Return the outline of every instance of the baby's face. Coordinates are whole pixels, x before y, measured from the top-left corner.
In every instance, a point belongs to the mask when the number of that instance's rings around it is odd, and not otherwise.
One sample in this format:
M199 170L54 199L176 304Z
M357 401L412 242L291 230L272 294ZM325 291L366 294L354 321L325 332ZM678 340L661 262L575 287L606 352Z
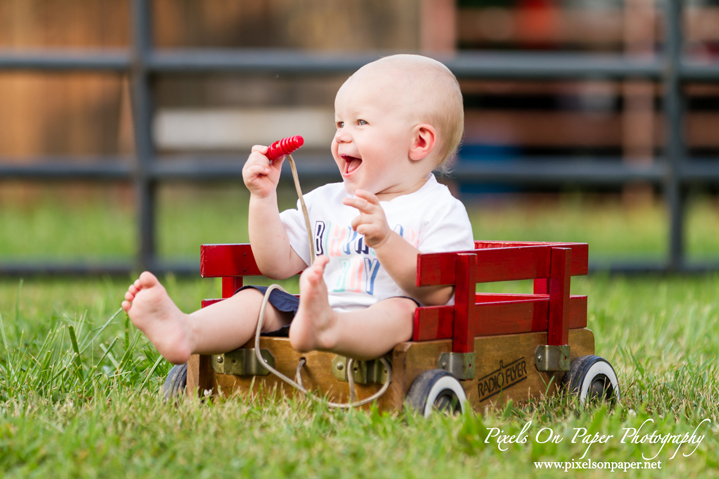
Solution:
M381 72L366 72L350 79L340 88L335 101L335 120L337 130L331 145L333 157L342 175L347 193L354 194L355 189L364 189L381 197L402 194L402 186L408 179L411 161L408 156L412 140L412 129L416 123L411 106L407 105L406 97L390 76Z

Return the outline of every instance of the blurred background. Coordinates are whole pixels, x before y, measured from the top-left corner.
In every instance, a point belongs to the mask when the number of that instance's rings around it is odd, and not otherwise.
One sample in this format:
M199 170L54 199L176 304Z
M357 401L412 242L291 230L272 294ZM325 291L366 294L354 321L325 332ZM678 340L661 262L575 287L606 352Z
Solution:
M465 138L452 173L441 178L468 207L477 240L588 241L594 271L702 271L719 269L719 0L345 0L0 0L0 274L61 273L129 273L140 268L197 275L200 243L245 242L247 197L239 172L251 146L300 133L307 145L296 155L305 192L327 181L340 181L328 149L334 131L333 98L345 78L365 62L396 52L420 52L445 62L460 79L466 110ZM281 207L292 207L296 200L289 178L281 190Z

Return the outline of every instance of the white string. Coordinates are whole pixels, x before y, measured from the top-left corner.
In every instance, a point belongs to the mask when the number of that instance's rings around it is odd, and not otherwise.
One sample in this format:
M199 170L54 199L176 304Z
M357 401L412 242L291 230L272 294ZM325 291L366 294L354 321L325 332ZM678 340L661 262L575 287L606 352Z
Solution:
M316 259L311 225L307 208L305 204L294 160L291 154L288 157L293 178L296 190L301 206L305 222L307 234L309 250L311 254L311 261L310 265L312 265Z
M265 317L266 307L269 301L269 297L272 291L276 289L286 292L281 286L274 284L269 286L264 296L258 320L255 338L255 354L257 359L263 367L282 380L305 394L312 399L318 401L322 401L322 399L307 391L304 387L283 374L268 364L260 354L260 335ZM382 356L380 359L388 373L387 381L378 392L371 396L360 401L354 401L355 393L354 380L351 367L354 360L350 359L347 364L347 370L348 380L350 387L350 403L341 403L327 402L328 406L334 408L351 408L361 406L377 399L383 395L387 390L391 381L391 368L388 361ZM301 378L300 374L301 366L298 366L297 373L297 377Z
M277 289L286 292L280 285L273 284L266 290L260 310L255 337L255 354L258 361L273 374L314 400L321 401L318 397L306 390L302 382L301 373L302 368L306 362L305 358L300 358L296 372L296 382L290 379L268 364L260 354L260 336L265 317L266 308L271 292ZM383 356L380 359L388 373L387 381L377 393L360 401L356 401L356 395L353 369L354 359L349 358L347 362L347 376L349 387L350 403L327 402L328 406L334 408L354 408L371 402L382 396L387 390L390 384L392 371L389 363ZM292 155L287 155L289 160L291 170L296 190L301 206L306 226L309 249L311 256L311 265L316 260L310 220L301 189L295 163Z

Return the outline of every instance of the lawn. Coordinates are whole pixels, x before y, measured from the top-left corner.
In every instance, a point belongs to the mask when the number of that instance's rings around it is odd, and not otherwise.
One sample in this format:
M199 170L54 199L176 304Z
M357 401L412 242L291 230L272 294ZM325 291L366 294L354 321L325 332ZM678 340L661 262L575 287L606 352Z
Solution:
M482 477L499 473L512 477L561 477L565 472L536 468L535 461L565 462L583 477L604 477L606 470L579 471L575 468L585 460L614 462L661 461L661 469L630 470L631 477L719 477L719 303L719 276L673 277L619 277L596 275L573 279L572 293L589 295L588 324L595 334L597 354L612 361L622 386L622 402L614 408L598 405L585 408L562 396L454 418L437 415L427 421L408 412L386 415L375 412L335 411L300 398L288 401L248 397L212 401L186 400L177 406L163 403L159 391L169 367L117 309L130 279L0 279L1 342L0 351L0 470L8 477ZM591 254L615 257L639 253L658 257L665 249L666 220L659 205L626 210L620 204L575 197L528 205L507 201L470 207L476 238L589 241ZM0 232L0 250L4 256L29 257L41 252L53 258L129 256L133 236L130 211L101 200L85 207L70 206L58 200L26 205L9 205L0 210L0 220L14 230ZM201 193L166 191L161 194L160 237L162 253L170 257L191 257L202 242L246 241L243 217L245 194L228 189ZM719 221L709 199L694 202L689 217L689 245L694 257L717 255ZM202 298L218 295L218 281L168 277L163 279L171 295L186 312L196 308ZM643 425L642 434L704 436L699 444L672 445L620 442L627 429ZM524 428L528 437L525 443L500 445L495 438L485 441L494 428L515 436ZM582 427L591 435L614 435L603 444L588 445L572 438ZM525 283L493 284L493 290L523 292L530 287ZM541 443L550 432L563 441Z
M592 259L601 261L634 257L655 259L664 257L668 249L668 219L664 205L660 202L627 208L616 197L578 194L538 195L517 200L513 195L498 195L478 201L466 199L476 239L493 240L589 242ZM58 187L31 201L19 201L9 192L0 191L0 260L59 259L132 259L137 233L131 202L112 188L87 189L85 197L68 201L69 191ZM158 249L161 257L199 261L199 245L205 243L248 242L246 223L247 192L243 185L235 183L221 183L217 185L197 187L180 184L163 185L158 192L157 231ZM719 210L717 200L699 196L689 199L686 218L686 245L689 258L693 260L710 259L719 260ZM280 208L294 207L296 200L294 190L284 189L280 191ZM313 185L305 184L304 191L309 191Z

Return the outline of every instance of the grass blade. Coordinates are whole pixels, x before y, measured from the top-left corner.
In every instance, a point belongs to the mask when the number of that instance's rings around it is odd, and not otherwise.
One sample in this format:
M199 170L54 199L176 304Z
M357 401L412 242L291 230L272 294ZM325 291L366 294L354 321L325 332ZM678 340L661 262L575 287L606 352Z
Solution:
M18 287L16 298L15 311L15 323L18 324L20 315L19 317L20 300L22 289L23 283L23 279L21 278L19 282Z
M115 345L116 341L113 341L110 346L111 347L107 348L102 344L100 346L104 353L103 358L106 357L108 358L116 369L119 368L119 364L114 356L111 352L112 347Z
M126 314L125 322L124 335L124 349L127 351L129 347L130 341L129 326L130 320L129 315Z
M71 324L68 328L73 350L74 350L75 354L74 361L76 365L76 372L80 380L84 380L84 377L82 369L82 365L80 357L80 353L75 332L75 329Z
M84 352L88 347L92 345L99 336L112 322L120 313L123 310L120 307L97 331L95 335L92 339L84 343L81 352Z
M3 345L6 351L9 352L9 349L6 336L5 331L4 323L2 319L2 314L0 314L0 332L2 336Z
M141 385L140 384L140 389L142 389L148 381L156 369L164 358L161 356L159 356L147 375L145 379Z
M14 378L16 375L16 373L12 363L10 351L7 340L6 336L4 323L2 319L2 315L0 313L0 332L2 336L3 345L5 349L7 358L7 364L11 374Z

